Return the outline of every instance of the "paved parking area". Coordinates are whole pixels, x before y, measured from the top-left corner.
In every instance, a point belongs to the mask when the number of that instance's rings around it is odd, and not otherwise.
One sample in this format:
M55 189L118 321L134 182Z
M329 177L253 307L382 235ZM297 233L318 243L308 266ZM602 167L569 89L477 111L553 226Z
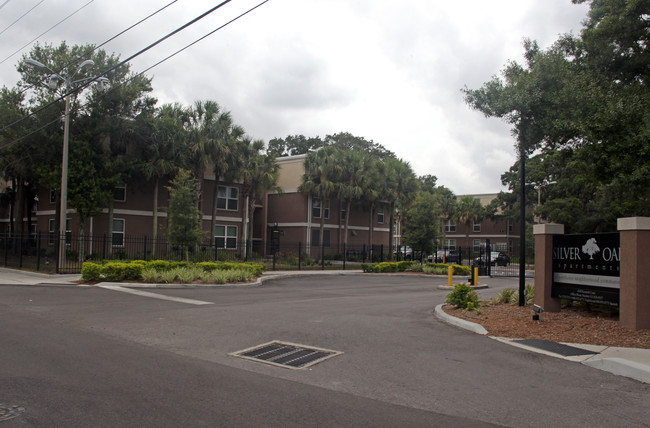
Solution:
M159 289L146 291L172 298L212 303L197 305L98 288L0 287L0 302L16 309L36 313L44 319L161 350L230 368L411 408L508 426L645 426L650 418L650 389L647 385L577 364L520 349L444 324L433 317L433 308L444 301L446 291L438 290L438 285L447 283L445 278L392 275L359 275L355 276L318 276L278 279L259 287L194 289ZM231 353L272 341L280 341L338 351L343 353L303 370L292 370L234 357ZM486 279L490 287L479 292L486 299L503 288L517 288L517 279Z

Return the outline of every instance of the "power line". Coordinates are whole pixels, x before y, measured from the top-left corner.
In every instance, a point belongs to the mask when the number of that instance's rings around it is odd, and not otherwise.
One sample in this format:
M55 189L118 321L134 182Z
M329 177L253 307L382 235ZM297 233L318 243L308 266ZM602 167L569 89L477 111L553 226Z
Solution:
M95 0L90 0L85 4L69 15L57 23L23 46L2 60L0 64L2 64L10 58L22 50L56 27L74 15L94 1Z
M187 45L171 54L142 71L134 75L129 79L110 89L110 91L114 90L118 87L126 85L137 77L143 74L175 56L185 50L241 18L268 2L270 0L265 0L234 18ZM30 133L0 147L0 150L5 149L27 137L61 119L59 117L53 121L45 125ZM44 109L53 103L62 100L63 96L33 113L3 128L3 131L9 127ZM100 96L105 97L107 93Z
M142 49L134 54L91 79L75 88L71 89L52 101L45 105L15 121L3 127L0 132L3 132L7 129L37 114L62 100L69 95L71 95L85 88L94 82L105 76L114 70L129 62L134 58L154 47L170 37L187 28L228 3L233 0L226 0L221 3L188 22L180 27L164 36L148 46Z
M0 35L2 34L18 22L25 16L38 6L46 0L41 0L41 1L31 8L26 12L18 18L7 27L4 30L0 31ZM5 5L3 4L0 8Z
M128 27L86 53L84 55L90 54L108 43L139 25L143 22L154 16L165 9L178 1L179 0L174 0L145 17L134 24ZM72 64L77 61L82 59L83 55L77 58L70 61L64 65L56 74L60 74L64 69ZM19 92L22 94L36 85L29 85ZM37 82L40 83L46 79Z

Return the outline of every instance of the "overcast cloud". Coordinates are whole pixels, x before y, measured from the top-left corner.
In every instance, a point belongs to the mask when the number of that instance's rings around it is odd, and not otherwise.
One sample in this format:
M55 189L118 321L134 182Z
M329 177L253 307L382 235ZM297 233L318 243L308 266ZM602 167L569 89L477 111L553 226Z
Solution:
M523 38L535 39L543 48L551 45L561 33L579 33L588 6L572 4L570 0L474 0L445 2L426 0L271 0L258 9L148 72L153 78L154 95L160 103L179 102L188 105L197 100L210 99L220 103L252 137L265 140L299 133L311 138L345 131L381 144L412 165L417 175L432 174L458 195L501 191L500 175L515 161L514 141L506 124L469 109L462 99L461 87L477 88L500 71L509 60L522 61ZM171 1L96 0L38 40L42 43L99 44ZM215 1L179 0L161 13L102 48L126 58L219 3ZM46 0L0 36L0 61L85 4L88 0ZM141 71L259 3L259 1L234 0L201 21L133 60L132 70ZM0 32L41 0L12 0L0 5ZM0 84L13 88L19 77L14 66L29 47L0 64Z

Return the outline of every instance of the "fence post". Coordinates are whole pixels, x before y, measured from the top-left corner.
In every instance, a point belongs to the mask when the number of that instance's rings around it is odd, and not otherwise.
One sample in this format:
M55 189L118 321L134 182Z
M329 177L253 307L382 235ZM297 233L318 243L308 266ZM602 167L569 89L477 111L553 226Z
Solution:
M147 237L148 236L144 235L143 240L143 250L144 260L147 261Z
M36 270L39 271L40 269L40 247L41 237L41 233L40 231L36 233L36 253L37 259Z
M380 261L383 262L384 260L384 252L383 254L384 248L384 244L381 244L380 247L381 256L380 257Z
M277 270L276 269L276 257L277 251L274 251L273 254L273 271Z
M105 260L106 256L106 235L104 232L102 240L102 260Z
M324 270L325 267L324 262L324 253L325 249L324 238L321 243L321 270Z
M4 264L6 268L8 261L8 243L9 233L7 232L5 233L4 244Z
M491 248L491 243L489 239L487 239L486 242L486 250L489 258L488 259L489 261L487 269L487 276L491 277L491 269L492 265L491 256L492 251ZM495 261L495 267L496 265L496 259Z
M346 264L347 254L346 245L344 242L343 247L343 270L346 270Z
M22 268L23 266L23 245L24 233L21 233L18 242L19 264L19 267Z
M302 252L302 244L300 241L298 244L298 268L299 272L301 270Z
M461 265L463 265L463 253L462 248L463 247L459 246L459 260L458 264Z
M60 273L61 265L60 267L60 262L61 242L61 235L60 231L56 234L57 236L56 241L56 249L57 247L56 254L56 261L57 259L56 266L56 274Z

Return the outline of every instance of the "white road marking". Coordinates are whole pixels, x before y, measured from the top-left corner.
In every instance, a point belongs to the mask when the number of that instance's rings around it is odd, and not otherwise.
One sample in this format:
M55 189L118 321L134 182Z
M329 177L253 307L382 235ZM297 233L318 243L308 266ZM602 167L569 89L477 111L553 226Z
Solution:
M175 297L168 296L160 294L133 289L128 288L119 286L107 285L101 285L98 287L110 290L128 293L146 297L172 301L189 304L196 305L206 305L213 304L213 302L209 302L197 300Z

